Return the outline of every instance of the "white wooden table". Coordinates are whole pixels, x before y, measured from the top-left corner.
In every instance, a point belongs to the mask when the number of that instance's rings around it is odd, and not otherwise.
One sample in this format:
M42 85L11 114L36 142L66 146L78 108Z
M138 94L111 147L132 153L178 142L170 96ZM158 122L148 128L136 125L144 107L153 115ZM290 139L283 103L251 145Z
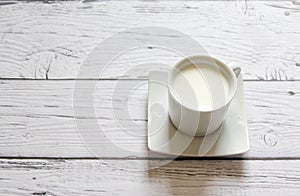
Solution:
M60 1L30 2L0 1L0 8L0 195L103 195L114 194L119 195L140 194L229 195L236 194L263 195L280 194L297 195L300 189L300 1L294 1L109 1ZM147 84L138 88L130 101L124 96L111 96L116 82L123 83L125 88L135 85L137 81L146 81L151 67L145 67L141 74L132 73L124 77L122 73L127 69L141 63L158 59L165 63L174 64L180 57L165 54L157 48L147 48L143 51L133 52L115 61L103 79L89 77L81 78L88 83L95 80L100 84L95 90L95 105L99 120L115 143L131 150L129 154L111 150L102 139L98 141L106 151L96 157L88 150L77 131L74 117L72 100L74 83L81 64L90 51L109 36L129 28L154 25L171 28L185 33L202 44L210 54L227 62L236 62L242 67L244 75L245 99L248 119L250 150L245 154L224 158L180 159L150 170L145 169L152 164L161 164L169 162L169 158L163 158L159 155L148 153L146 137L132 137L125 134L115 121L111 109L110 102L121 102L130 106L133 117L122 120L136 123L138 128L132 126L132 130L145 136L147 121ZM93 120L91 116L83 116L86 122ZM83 93L88 89L81 89Z

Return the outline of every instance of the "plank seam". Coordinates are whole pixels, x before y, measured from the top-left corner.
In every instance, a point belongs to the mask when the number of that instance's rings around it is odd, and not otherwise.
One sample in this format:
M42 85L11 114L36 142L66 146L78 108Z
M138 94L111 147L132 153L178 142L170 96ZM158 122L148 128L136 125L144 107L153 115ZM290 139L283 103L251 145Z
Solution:
M252 157L202 157L204 158L198 157L180 157L175 159L171 157L162 157L164 158L156 157L148 157L150 158L144 157L135 157L131 158L125 157L127 158L109 157L104 157L100 158L92 157L19 157L21 156L16 157L0 156L0 159L5 159L9 160L13 159L24 160L28 159L29 160L173 160L173 159L177 161L192 160L226 160L230 161L235 160L258 160L256 161L263 160L267 161L278 160L300 160L300 157L282 157L278 158L274 157L258 157L260 158Z
M65 78L67 79L40 79L22 78L0 78L0 80L4 80L19 81L40 81L74 81L78 80L83 81L148 81L148 79L147 78L139 79L124 79L112 78L94 79L85 78L75 79L71 78L69 79ZM278 80L274 79L266 80L245 79L242 81L247 82L269 82L267 81L274 82L299 82L300 80L300 79L292 80Z

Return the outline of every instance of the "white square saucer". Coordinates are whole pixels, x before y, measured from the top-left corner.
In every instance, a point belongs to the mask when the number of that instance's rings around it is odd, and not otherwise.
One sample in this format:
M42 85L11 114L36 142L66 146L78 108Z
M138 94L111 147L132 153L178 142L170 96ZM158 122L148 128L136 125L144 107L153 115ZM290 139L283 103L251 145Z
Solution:
M241 73L238 79L238 85L236 94L232 101L224 122L222 127L213 133L204 137L192 137L182 133L175 128L169 119L168 112L168 94L167 83L168 73L161 71L152 71L149 75L148 98L148 148L154 152L177 156L205 157L210 156L225 156L239 154L246 152L249 148L246 114L244 108L243 79Z

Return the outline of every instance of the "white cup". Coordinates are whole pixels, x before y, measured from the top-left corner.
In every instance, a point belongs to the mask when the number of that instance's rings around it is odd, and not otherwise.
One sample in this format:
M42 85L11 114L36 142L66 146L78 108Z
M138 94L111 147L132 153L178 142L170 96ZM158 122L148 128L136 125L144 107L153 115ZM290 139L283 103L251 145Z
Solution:
M187 135L194 136L203 136L211 133L217 130L223 123L229 106L236 92L237 86L237 78L241 70L239 67L229 66L214 58L207 56L202 56L193 56L185 58L176 64L174 68L169 72L168 79L168 90L169 112L169 116L173 124L178 130ZM197 69L205 81L205 85L211 90L211 104L207 105L201 105L196 95L187 93L183 97L189 101L180 98L183 98L178 95L178 88L176 89L176 83L175 81L179 74L183 74L184 67L188 69L192 67ZM206 75L205 69L216 71L226 79L226 89L224 82L221 77L211 77L210 72ZM184 85L183 87L189 89L187 88L193 89L188 85ZM195 84L193 84L193 88L195 89ZM187 82L186 84L191 84ZM199 85L200 86L204 84Z

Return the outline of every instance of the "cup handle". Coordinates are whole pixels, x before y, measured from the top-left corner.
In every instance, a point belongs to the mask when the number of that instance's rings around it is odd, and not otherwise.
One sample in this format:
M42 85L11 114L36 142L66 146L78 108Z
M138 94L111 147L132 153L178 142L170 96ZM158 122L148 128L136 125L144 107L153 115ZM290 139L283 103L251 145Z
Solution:
M238 78L241 72L241 68L238 66L232 63L227 64L229 65L235 74L236 76L236 78Z

